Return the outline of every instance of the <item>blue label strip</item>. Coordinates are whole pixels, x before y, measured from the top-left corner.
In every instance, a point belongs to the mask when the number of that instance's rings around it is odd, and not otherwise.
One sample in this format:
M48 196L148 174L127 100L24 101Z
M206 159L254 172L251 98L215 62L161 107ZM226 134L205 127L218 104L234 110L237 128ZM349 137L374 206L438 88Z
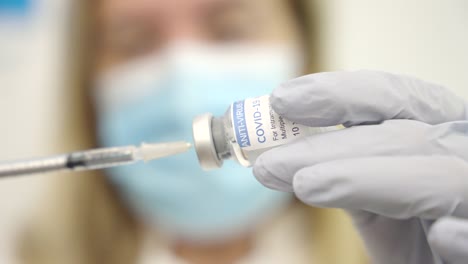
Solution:
M250 145L250 141L246 124L245 116L244 101L240 101L233 103L232 110L232 117L237 143L242 147L249 147Z

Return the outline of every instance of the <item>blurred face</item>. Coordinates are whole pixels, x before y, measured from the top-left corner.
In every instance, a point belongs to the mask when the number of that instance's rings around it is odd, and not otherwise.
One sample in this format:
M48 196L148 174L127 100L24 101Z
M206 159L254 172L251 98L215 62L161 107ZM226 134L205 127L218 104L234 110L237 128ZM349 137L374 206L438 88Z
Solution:
M193 116L206 112L221 116L232 101L267 94L281 82L300 74L302 64L298 56L301 46L296 21L286 0L101 0L97 10L97 49L95 55L97 75L95 94L97 114L99 143L104 146L138 145L142 142L191 141ZM128 203L145 221L162 229L181 240L200 241L220 241L246 232L289 204L292 195L272 191L259 184L252 175L250 169L228 162L220 170L205 172L199 167L195 150L180 155L133 166L124 166L108 171L109 180L113 182Z
M232 43L253 44L282 44L295 45L299 47L300 39L294 17L286 1L279 0L178 0L101 0L98 9L98 15L97 35L98 41L96 59L98 72L103 71L113 66L124 63L151 53L156 53L175 43L186 41L214 44Z

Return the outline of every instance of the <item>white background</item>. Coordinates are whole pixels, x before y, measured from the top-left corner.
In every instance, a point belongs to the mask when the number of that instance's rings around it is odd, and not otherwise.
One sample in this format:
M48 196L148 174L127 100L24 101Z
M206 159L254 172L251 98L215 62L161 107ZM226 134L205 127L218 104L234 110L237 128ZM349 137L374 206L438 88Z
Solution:
M323 1L317 0L316 2L321 8L319 14L322 21L320 42L323 50L327 70L348 69L376 69L412 75L430 81L442 84L468 99L468 1L462 0L357 0L329 0Z
M60 89L64 89L63 85L64 53L67 25L66 20L69 16L69 0L31 0L30 14L23 15L0 16L0 160L22 158L54 153L57 147L54 143L59 125L56 121L59 115L61 101L59 95ZM38 200L43 194L48 182L49 176L40 176L36 177L10 178L0 179L0 264L7 263L14 263L14 257L13 252L17 236L26 221L31 219L33 213L41 209L36 207Z

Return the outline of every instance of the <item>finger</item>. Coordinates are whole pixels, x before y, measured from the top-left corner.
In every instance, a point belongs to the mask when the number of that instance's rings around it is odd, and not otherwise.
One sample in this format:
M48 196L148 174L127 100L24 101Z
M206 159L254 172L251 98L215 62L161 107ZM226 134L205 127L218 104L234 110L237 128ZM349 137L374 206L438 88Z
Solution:
M427 244L425 235L422 231L420 220L419 218L414 218L406 220L401 220L390 218L360 210L352 211L348 211L352 218L354 224L365 243L367 249L372 260L377 263L431 263L432 255L428 244Z
M411 119L433 124L465 119L465 108L463 100L453 94L447 89L439 85L426 82L410 77L375 71L361 71L347 72L343 71L319 73L303 76L284 83L272 93L270 100L273 108L279 114L295 122L316 127L337 125L342 124L348 127L354 125L379 123L385 120L394 119Z
M428 237L429 242L434 249L445 260L449 263L457 264L466 263L468 260L468 219L461 219L450 217L439 219L432 227Z
M268 187L284 191L292 191L292 180L297 171L305 167L309 167L321 163L337 160L376 156L442 155L453 155L468 160L468 121L462 121L432 126L418 121L402 120L389 120L380 125L358 126L337 131L314 135L268 151L259 156L254 165L254 173L258 180Z
M301 169L294 177L293 188L297 197L305 203L315 206L341 208L355 210L362 210L393 218L404 219L412 217L419 217L432 219L448 215L468 216L468 164L462 160L454 157L434 156L430 157L379 157L339 160Z
M257 160L253 169L253 173L256 179L265 186L271 189L277 190L285 192L293 192L292 183L292 175L288 174L283 174L281 169L281 165L276 164L275 166L270 166L265 164L275 164L275 161L271 161L263 162L270 157L262 155Z

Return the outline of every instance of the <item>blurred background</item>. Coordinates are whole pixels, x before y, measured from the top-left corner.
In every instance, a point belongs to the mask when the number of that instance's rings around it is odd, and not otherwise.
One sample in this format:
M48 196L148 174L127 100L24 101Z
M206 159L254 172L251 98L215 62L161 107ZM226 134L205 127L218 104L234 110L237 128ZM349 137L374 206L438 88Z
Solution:
M314 24L314 30L310 31L311 44L317 64L313 68L320 71L374 69L411 75L426 80L442 84L468 100L468 32L468 2L461 0L417 0L411 1L399 0L385 1L357 0L349 1L330 0L326 1L309 1L306 7L311 9L309 18ZM75 118L72 114L64 110L73 100L66 91L71 84L69 61L75 56L73 48L78 40L69 34L76 26L76 20L82 10L81 1L73 0L0 0L0 160L5 160L53 154L93 146L88 142L74 141L73 125L63 129L63 124ZM0 263L19 263L17 256L20 240L32 222L49 209L46 204L59 197L51 190L59 177L75 177L77 175L67 174L1 179L0 184ZM72 144L63 139L69 136Z
M65 51L68 41L66 34L68 21L72 12L71 1L53 0L0 0L0 119L2 119L0 133L2 150L0 154L1 160L38 156L56 152L60 147L54 139L59 135L58 129L61 117L60 109L64 103L61 99L60 92L64 84L66 56ZM19 233L40 208L39 200L44 197L44 190L50 177L44 176L39 177L6 179L0 185L1 207L0 228L0 263L15 263L15 250Z

